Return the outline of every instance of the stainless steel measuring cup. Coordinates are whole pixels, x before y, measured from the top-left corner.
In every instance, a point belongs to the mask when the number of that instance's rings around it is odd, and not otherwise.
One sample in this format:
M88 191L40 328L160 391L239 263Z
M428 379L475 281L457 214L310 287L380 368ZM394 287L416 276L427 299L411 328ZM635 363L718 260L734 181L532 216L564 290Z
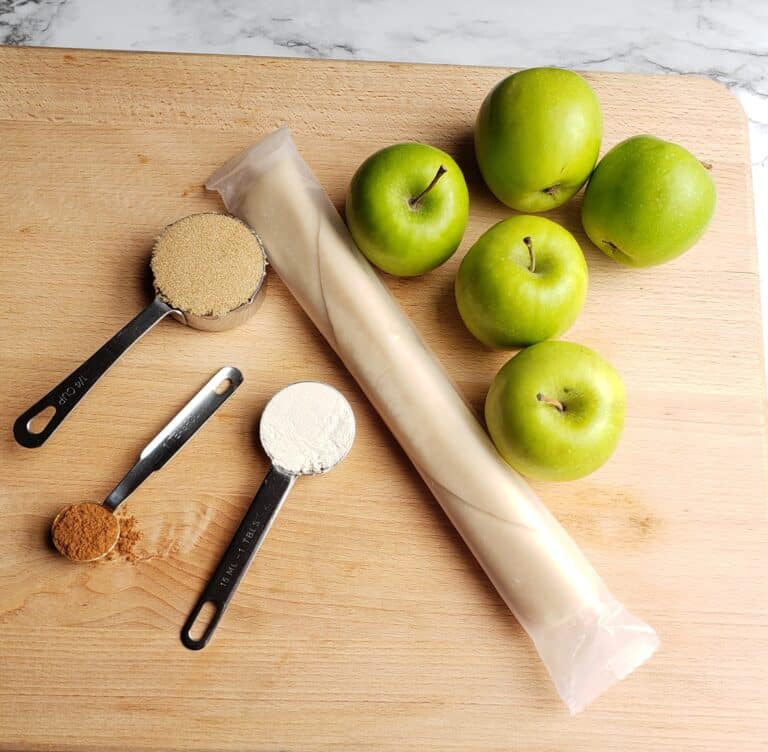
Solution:
M351 406L334 387L317 382L298 382L283 389L274 395L263 411L260 424L261 443L272 464L229 546L181 631L181 641L189 649L198 650L206 646L267 534L289 492L300 475L317 475L328 471L346 457L354 441L355 421ZM306 403L302 423L289 426L279 425L285 414L284 407L301 396L302 390L312 388L312 402ZM214 610L199 637L193 637L192 632L202 610L209 603ZM335 411L330 415L325 408L332 403ZM322 456L314 450L322 447Z
M141 452L138 460L106 498L101 505L111 513L115 512L134 490L154 472L162 468L237 389L243 381L242 373L236 367L226 366L218 371L174 417ZM116 533L110 546L94 557L82 559L73 558L57 546L59 553L73 561L82 562L94 561L107 555L118 542L120 529L117 520ZM57 524L66 511L77 505L70 505L59 512L51 526L53 539L56 544L54 532ZM79 502L79 504L93 504L93 502Z
M195 329L209 331L223 331L239 325L256 312L264 297L266 270L266 254L259 238L254 234L260 248L263 264L257 285L248 301L222 316L202 316L174 308L165 301L156 287L156 296L148 306L136 316L88 359L48 393L23 413L14 423L13 432L17 442L26 448L38 448L47 440L93 386L120 357L136 342L166 316L170 314L183 323ZM42 413L50 412L53 407L53 412L47 422L38 428L33 427L36 418L43 419ZM164 231L175 226L175 222L167 226ZM241 222L233 217L228 217L235 222Z

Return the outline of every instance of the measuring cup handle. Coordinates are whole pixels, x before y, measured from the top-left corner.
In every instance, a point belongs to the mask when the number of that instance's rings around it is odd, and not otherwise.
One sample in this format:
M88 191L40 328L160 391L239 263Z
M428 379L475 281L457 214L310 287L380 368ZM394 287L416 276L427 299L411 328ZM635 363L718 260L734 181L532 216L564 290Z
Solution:
M87 360L47 394L21 415L15 422L13 428L14 437L18 443L27 448L36 448L42 446L102 375L137 341L158 322L174 310L157 297L152 303L127 324ZM31 420L50 407L54 408L54 413L42 429L34 433L30 428Z
M272 467L266 476L229 546L219 563L212 577L189 616L181 631L181 641L190 650L199 650L206 646L250 565L295 481L296 477L284 473ZM191 631L203 607L209 603L216 609L200 637L193 639Z

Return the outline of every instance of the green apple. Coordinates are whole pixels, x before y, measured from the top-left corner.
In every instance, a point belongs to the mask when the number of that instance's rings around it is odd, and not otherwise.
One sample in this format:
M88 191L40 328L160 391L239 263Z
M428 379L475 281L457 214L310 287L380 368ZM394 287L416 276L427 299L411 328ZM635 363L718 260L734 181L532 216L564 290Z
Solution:
M673 259L692 247L704 232L712 217L716 202L716 189L708 171L701 162L683 147L648 135L639 135L623 141L608 152L597 166L586 189L581 214L583 227L594 244L607 255L620 263L633 267L652 266Z
M450 155L429 145L418 143L401 143L384 148L366 159L353 176L346 199L346 220L353 239L364 255L375 265L384 271L397 276L417 276L433 269L447 260L459 246L468 222L469 199L467 185L459 167Z
M602 114L596 95L584 78L574 72L555 68L533 68L513 74L495 86L482 103L477 119L475 131L475 152L480 170L487 185L500 201L521 212L541 212L560 206L576 194L587 179L597 161L602 137Z
M577 241L565 228L546 218L528 215L517 215L494 225L479 238L462 260L455 281L455 294L458 310L466 326L475 337L488 346L508 349L531 344L562 334L570 327L582 309L586 297L588 275L586 262Z
M492 383L485 402L485 417L489 432L500 454L518 472L533 479L561 481L578 479L596 470L611 456L618 442L623 427L625 408L625 392L621 378L609 363L589 348L571 342L547 341L525 349L503 366Z

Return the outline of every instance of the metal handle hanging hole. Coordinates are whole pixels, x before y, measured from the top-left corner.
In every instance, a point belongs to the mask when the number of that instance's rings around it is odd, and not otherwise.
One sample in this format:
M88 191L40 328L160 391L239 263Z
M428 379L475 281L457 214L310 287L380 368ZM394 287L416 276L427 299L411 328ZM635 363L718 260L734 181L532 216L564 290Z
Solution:
M217 605L212 601L207 601L201 607L194 621L188 628L187 633L194 641L199 641L204 637L219 609Z
M26 429L33 434L39 434L43 432L56 414L56 407L50 404L29 420L26 425Z
M220 396L226 393L232 386L232 382L230 378L225 378L217 385L215 389L215 393Z

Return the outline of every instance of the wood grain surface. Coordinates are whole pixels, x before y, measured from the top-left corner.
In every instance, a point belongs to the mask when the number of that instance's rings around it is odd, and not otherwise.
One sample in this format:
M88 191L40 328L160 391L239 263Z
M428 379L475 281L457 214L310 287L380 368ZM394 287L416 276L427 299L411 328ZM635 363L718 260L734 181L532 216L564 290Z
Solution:
M471 137L475 111L502 69L0 48L0 369L7 383L0 396L0 750L509 750L539 752L758 750L768 741L768 616L764 385L746 119L733 97L708 79L589 74L605 112L605 149L633 133L648 132L680 142L711 164L720 199L712 226L694 251L661 268L633 272L615 265L590 246L578 224L580 197L550 215L574 232L585 250L591 274L586 310L566 337L597 349L623 373L629 398L626 431L614 459L580 483L536 484L536 489L586 552L615 594L659 629L663 647L650 662L576 718L569 718L532 646L354 383L274 274L261 312L238 331L209 335L164 321L118 363L41 450L22 449L11 438L11 422L148 302L147 258L154 237L166 223L193 212L220 208L202 182L225 160L280 123L290 123L300 149L339 208L353 170L369 152L402 139L424 140L452 152L465 170L471 189L471 220L461 249L447 265L421 279L385 280L469 400L478 407L505 354L485 350L463 329L452 301L452 280L460 257L491 223L511 214L484 189L473 161ZM349 458L331 474L299 481L209 648L196 654L181 647L178 631L268 467L255 438L260 411L273 392L292 380L325 379L348 395L358 418L358 440ZM51 517L67 502L103 499L146 443L217 368L227 363L241 367L246 383L179 456L138 490L128 505L144 535L137 560L74 566L51 551L46 536Z

